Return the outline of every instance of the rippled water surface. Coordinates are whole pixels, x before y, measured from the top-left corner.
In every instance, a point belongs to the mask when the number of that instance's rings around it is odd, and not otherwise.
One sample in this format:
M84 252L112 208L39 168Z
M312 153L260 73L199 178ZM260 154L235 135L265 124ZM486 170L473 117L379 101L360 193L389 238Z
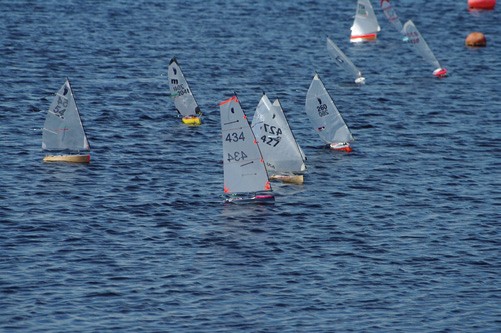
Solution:
M348 39L356 1L220 1L0 1L0 262L0 331L8 332L497 332L501 331L500 174L501 50L500 11L468 13L465 1L397 1L397 11L403 20L412 18L436 55L451 72L443 81L431 76L433 70L404 43L376 7L382 30L377 41L353 46ZM218 103L236 91L248 116L252 115L263 90L273 99L280 98L298 140L307 155L308 172L303 186L275 184L276 204L271 206L230 206L222 204L223 176ZM41 127L53 95L67 76L71 81L92 149L90 165L42 164ZM352 154L340 154L323 149L304 112L305 94L315 71L319 73L356 138ZM169 96L166 75L170 57L176 56L205 115L203 125L195 129L180 124ZM324 37L330 36L364 72L367 84L358 88L329 58ZM488 48L466 49L463 39L474 30L487 35Z

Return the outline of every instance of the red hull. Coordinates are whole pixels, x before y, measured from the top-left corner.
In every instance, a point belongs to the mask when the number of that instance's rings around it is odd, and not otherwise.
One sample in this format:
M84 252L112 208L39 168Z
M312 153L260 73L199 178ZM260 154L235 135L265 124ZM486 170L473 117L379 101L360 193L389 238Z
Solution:
M471 9L477 9L490 10L494 9L496 2L496 0L468 0L468 7Z

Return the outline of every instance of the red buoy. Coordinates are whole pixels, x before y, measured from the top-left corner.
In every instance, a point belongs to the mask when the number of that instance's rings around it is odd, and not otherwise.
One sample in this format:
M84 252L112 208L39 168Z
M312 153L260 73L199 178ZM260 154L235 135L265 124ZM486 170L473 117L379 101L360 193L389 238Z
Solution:
M480 32L471 32L467 37L465 41L465 45L472 47L485 47L487 43L486 38L484 34Z
M468 0L468 5L469 9L474 9L489 10L493 10L495 6L496 2L496 0Z

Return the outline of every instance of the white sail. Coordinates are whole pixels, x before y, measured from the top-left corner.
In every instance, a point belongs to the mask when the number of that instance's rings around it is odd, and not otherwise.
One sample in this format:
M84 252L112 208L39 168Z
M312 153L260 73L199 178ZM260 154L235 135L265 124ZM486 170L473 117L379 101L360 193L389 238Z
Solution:
M394 8L390 3L390 0L380 0L381 9L382 9L384 14L389 21L399 33L404 34L402 30L403 30L403 26Z
M194 116L201 113L198 105L194 97L186 79L175 57L171 59L169 64L168 73L169 87L171 95L174 101L175 106L177 110L183 117L190 116Z
M49 108L45 121L42 136L42 149L49 151L69 151L73 152L90 150L90 148L76 104L69 80L67 78L65 82L56 94Z
M377 33L381 30L372 6L369 0L358 0L356 13L353 24L351 28L351 34L350 41L355 42L359 42L369 40L373 40L377 38Z
M268 171L270 175L296 173L303 173L306 169L301 151L290 128L284 113L278 100L273 104L271 102L264 93L256 109L252 122L252 129L256 137Z
M306 112L312 124L314 129L325 143L331 144L334 143L348 143L354 140L352 135L333 101L319 77L316 73L307 92L305 109L306 107Z
M289 124L282 107L280 102L277 98L273 103L273 104L277 109L277 113L278 111L282 115L285 120L285 123L291 134L294 138L294 140L296 143L302 159L304 164L305 160L307 159L304 153L304 152L297 142L293 133L291 129L290 128ZM305 169L306 171L306 167L305 165Z
M247 193L252 193L266 191L271 191L271 188L263 158L254 135L246 117L236 96L234 96L220 103L223 150L224 176L224 191L226 194Z
M439 76L443 76L447 73L446 69L441 67L441 65L418 30L414 23L409 19L404 25L403 30L408 39L408 41L413 47L416 52L423 57L425 61L435 67L434 75Z
M329 37L327 37L327 49L329 53L333 59L336 65L340 67L350 73L354 78L356 83L361 83L365 80L362 76L361 72L353 63Z

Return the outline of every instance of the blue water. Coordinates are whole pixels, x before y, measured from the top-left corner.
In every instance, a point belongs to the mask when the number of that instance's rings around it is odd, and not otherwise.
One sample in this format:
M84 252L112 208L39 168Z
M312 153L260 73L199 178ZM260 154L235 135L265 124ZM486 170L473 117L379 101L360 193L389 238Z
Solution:
M500 11L469 13L465 1L397 1L397 11L404 21L411 17L451 76L441 80L432 77L433 69L408 47L376 8L382 30L376 42L353 46L348 39L355 7L354 1L303 0L297 1L176 1L0 1L0 332L501 332L501 188L501 93ZM248 116L252 115L263 90L273 99L280 98L298 140L307 155L308 172L303 186L273 184L277 202L271 206L223 206L222 154L218 104L236 91ZM90 165L42 164L41 129L50 101L66 77L70 78L92 149ZM305 94L316 70L320 75L356 138L352 154L341 154L325 150L304 113ZM176 55L205 114L203 127L190 128L180 124L169 96L166 76L168 61ZM324 37L330 36L363 71L367 84L359 87L329 59ZM487 37L487 48L466 49L464 39L471 31L482 31Z

